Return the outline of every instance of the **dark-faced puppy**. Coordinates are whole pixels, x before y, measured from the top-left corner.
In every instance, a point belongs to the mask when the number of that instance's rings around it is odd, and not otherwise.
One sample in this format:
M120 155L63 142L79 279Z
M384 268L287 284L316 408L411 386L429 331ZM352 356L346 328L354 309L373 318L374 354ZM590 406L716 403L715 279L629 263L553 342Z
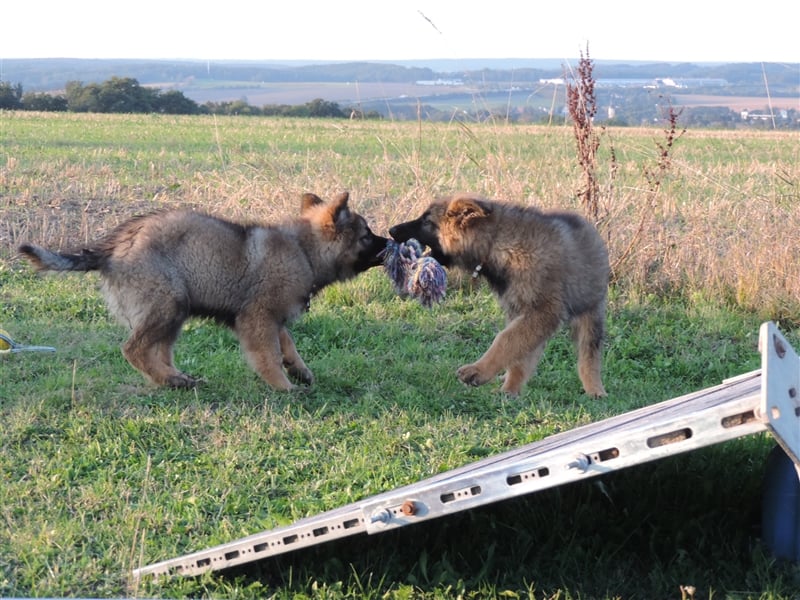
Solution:
M383 264L380 256L388 240L373 234L364 218L348 208L348 193L343 193L327 204L314 194L303 195L300 217L276 224L244 225L192 211L164 211L128 220L89 248L57 253L29 244L21 245L20 252L40 271L100 271L103 292L111 312L132 331L122 350L128 362L154 383L175 387L192 387L198 380L177 370L173 363L173 347L185 320L193 316L212 317L235 330L248 362L261 377L279 391L294 388L288 377L310 385L314 377L299 355L286 325L307 310L312 295L331 283L352 278L371 267Z
M601 364L609 270L607 249L595 227L578 214L566 212L545 213L533 208L492 201L472 195L466 194L435 201L417 219L396 225L389 230L392 237L399 242L414 238L429 247L432 256L445 266L457 267L487 279L506 315L506 326L479 360L458 368L458 378L467 385L482 385L505 370L504 392L515 396L534 372L547 342L564 322L570 323L578 354L578 373L587 394L594 397L607 395L601 379Z

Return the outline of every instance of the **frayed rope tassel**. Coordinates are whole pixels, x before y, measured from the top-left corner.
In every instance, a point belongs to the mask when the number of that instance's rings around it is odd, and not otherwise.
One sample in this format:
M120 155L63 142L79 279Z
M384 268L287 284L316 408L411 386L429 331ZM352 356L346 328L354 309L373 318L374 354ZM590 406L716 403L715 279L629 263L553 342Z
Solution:
M384 251L384 268L398 294L402 296L410 296L416 298L424 307L429 308L435 303L439 303L445 298L447 281L445 269L432 256L424 256L421 244L416 239L411 239L403 243L398 243L390 239Z

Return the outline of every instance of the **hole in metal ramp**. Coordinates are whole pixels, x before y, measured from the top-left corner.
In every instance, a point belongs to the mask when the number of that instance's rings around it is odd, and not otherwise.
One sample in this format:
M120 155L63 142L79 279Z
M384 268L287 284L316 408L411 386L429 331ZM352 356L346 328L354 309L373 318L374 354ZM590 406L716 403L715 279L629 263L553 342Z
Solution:
M618 448L613 447L592 454L590 457L594 463L598 463L613 459L619 457L620 453Z
M690 439L692 436L692 430L689 428L683 428L677 430L651 437L647 439L647 446L650 448L655 448L683 441Z
M461 500L470 497L479 495L482 491L480 486L476 485L468 488L442 494L440 497L441 502L445 504L457 500Z
M541 467L520 473L508 476L506 481L509 486L517 485L525 481L548 476L550 473L549 468L545 467Z
M327 534L329 530L327 526L323 526L315 529L312 531L314 537L318 537Z
M722 427L727 429L743 425L755 421L756 417L754 411L750 410L745 412L724 417L721 421Z

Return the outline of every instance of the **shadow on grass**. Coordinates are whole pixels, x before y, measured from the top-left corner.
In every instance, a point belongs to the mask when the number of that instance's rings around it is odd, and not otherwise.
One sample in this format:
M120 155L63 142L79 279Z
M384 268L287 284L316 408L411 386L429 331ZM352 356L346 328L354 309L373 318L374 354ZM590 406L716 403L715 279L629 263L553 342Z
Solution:
M747 597L789 597L797 588L800 572L796 566L774 562L759 543L760 498L763 460L771 447L771 439L765 436L734 441L608 475L597 481L571 484L516 499L373 536L364 535L332 542L228 570L215 576L244 587L256 582L296 594L310 593L312 589L341 589L355 593L367 580L375 597L410 586L423 593L446 589L464 593L488 592L526 595L533 591L548 598L562 590L574 598L680 598L679 585L695 585L700 599L747 589Z

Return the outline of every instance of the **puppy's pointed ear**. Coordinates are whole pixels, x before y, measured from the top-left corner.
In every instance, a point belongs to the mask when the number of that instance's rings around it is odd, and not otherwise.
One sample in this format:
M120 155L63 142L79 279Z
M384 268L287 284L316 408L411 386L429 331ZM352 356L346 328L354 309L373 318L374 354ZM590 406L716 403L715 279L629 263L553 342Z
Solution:
M331 204L336 205L344 205L346 206L349 199L349 191L343 191L335 196L331 203Z
M331 209L332 219L338 231L342 226L349 221L351 214L348 206L349 196L349 192L342 192L331 201Z
M465 229L476 224L481 220L488 217L492 212L492 207L487 203L472 197L458 197L451 201L447 209L447 218L452 220L460 229Z
M324 203L322 199L315 194L311 193L304 193L302 197L301 206L301 215L303 214L313 207L317 206Z

